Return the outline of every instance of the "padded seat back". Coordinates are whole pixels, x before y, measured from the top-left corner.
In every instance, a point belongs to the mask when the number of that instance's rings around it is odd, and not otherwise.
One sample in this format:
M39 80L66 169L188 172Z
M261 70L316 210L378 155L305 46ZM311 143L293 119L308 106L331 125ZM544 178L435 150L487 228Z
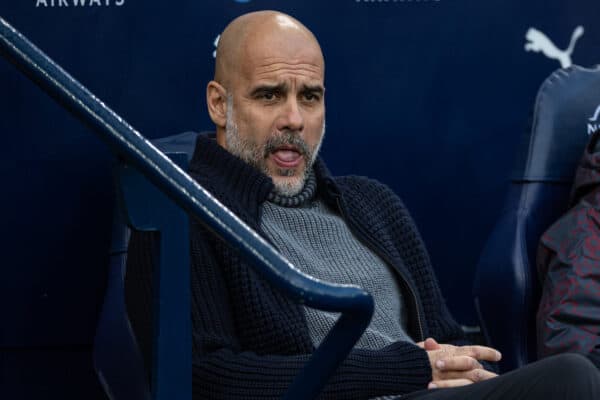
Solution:
M542 233L566 210L574 173L590 134L600 125L600 68L587 69L574 66L567 69L559 69L544 81L539 90L535 104L531 131L526 133L519 147L516 165L501 215L484 248L477 267L474 289L475 304L487 343L503 352L503 357L500 366L503 371L512 370L536 359L535 319L540 293L535 257L538 242Z
M181 244L174 246L177 253L182 243L186 243L183 253L187 253L187 237L182 241L180 236L187 232L187 215L142 177L134 172L125 171L122 165L117 167L118 185L129 185L118 188L123 197L118 201L114 218L110 255L107 289L97 328L94 346L94 364L101 383L111 400L147 400L151 399L149 380L150 374L144 369L144 362L127 314L124 291L124 283L130 227L146 230L161 228L161 241L171 239ZM192 155L197 134L193 131L152 141L155 146L169 156L181 167L185 169ZM171 256L169 267L180 266L189 270L187 258L180 260ZM154 398L166 398L156 391L162 389L156 387L157 374L154 372L153 388ZM141 198L144 204L132 204L132 200ZM175 365L191 365L191 361L185 362L174 362ZM184 357L190 357L189 346L185 352ZM179 373L179 368L170 368L173 373ZM179 393L184 393L189 387L182 387ZM182 353L176 351L175 346L170 346L174 353ZM180 303L189 303L189 299L185 300ZM161 303L166 303L166 299L161 299ZM172 340L176 344L182 340ZM156 364L156 353L154 359Z

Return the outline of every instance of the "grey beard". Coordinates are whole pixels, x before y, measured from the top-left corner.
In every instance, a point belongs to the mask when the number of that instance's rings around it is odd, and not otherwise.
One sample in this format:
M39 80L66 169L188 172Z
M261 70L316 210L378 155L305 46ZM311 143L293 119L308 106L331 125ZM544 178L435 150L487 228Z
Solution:
M321 139L313 151L298 135L291 131L285 131L279 135L271 135L263 147L253 141L240 136L237 126L233 120L233 103L232 96L228 96L227 101L226 138L228 151L237 156L247 163L258 169L266 175L270 176L270 172L266 164L266 159L277 147L287 144L296 146L301 152L305 160L305 166L301 174L295 179L282 182L277 182L274 178L275 191L279 194L285 196L292 196L298 194L302 189L315 161L321 146L325 131L325 124L323 124L321 135ZM294 169L277 169L278 176L289 177L294 175Z

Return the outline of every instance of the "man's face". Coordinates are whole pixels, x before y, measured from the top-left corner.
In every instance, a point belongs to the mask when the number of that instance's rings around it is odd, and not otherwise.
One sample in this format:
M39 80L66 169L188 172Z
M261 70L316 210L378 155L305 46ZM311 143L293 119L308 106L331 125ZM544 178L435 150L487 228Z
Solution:
M244 58L247 62L241 67L239 77L231 80L230 87L226 88L228 93L227 103L226 148L250 164L253 165L272 178L276 188L281 194L290 195L298 193L302 189L307 174L318 152L324 133L324 103L323 66L322 57L318 48L291 44L282 41L270 41L247 53Z
M254 166L273 179L277 191L284 195L293 195L300 192L320 149L325 129L324 120L321 126L320 137L315 145L311 146L299 135L291 130L286 130L280 133L273 134L266 137L262 143L257 142L252 135L242 135L234 119L233 97L228 97L228 106L226 132L228 150L242 159L249 164Z

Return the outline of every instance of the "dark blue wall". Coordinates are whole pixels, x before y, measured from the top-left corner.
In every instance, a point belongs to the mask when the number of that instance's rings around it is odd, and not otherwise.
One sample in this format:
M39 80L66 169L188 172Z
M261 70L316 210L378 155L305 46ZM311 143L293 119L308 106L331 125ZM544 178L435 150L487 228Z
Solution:
M567 2L560 0L490 0L483 2L452 0L357 1L257 0L250 1L68 0L5 0L0 3L0 13L144 134L153 138L185 131L212 128L204 106L204 87L212 75L214 39L229 19L248 11L271 8L290 13L310 27L321 41L327 64L327 136L322 152L335 174L363 174L380 179L400 194L413 212L430 252L449 305L461 324L477 324L471 298L471 283L478 256L501 206L519 137L525 128L538 85L560 64L540 54L524 51L527 28L536 26L564 50L576 25L586 28L573 53L573 62L588 67L600 60L600 3L590 0ZM0 346L8 351L44 351L48 354L78 353L71 362L89 364L87 357L103 288L112 194L109 171L110 157L100 141L5 62L0 59L0 130L3 140L0 176L5 188L0 204L3 210L3 278L0 284ZM56 374L66 381L69 369L54 370L42 362L38 368L41 374ZM17 382L26 381L28 374L10 376Z

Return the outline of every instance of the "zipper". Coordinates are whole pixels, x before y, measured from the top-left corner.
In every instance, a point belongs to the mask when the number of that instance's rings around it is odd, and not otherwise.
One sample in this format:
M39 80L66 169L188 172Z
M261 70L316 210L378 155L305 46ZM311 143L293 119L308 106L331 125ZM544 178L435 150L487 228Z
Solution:
M417 332L420 336L418 341L422 341L425 340L424 336L418 299L416 295L415 291L401 271L390 259L385 252L380 249L378 245L370 240L370 238L365 237L357 232L353 227L353 221L349 219L344 209L341 205L339 195L334 195L338 209L342 216L347 223L350 230L364 245L366 241L367 247L386 262L397 273L403 287L408 289L412 297L414 308L416 312L416 317L418 332Z

